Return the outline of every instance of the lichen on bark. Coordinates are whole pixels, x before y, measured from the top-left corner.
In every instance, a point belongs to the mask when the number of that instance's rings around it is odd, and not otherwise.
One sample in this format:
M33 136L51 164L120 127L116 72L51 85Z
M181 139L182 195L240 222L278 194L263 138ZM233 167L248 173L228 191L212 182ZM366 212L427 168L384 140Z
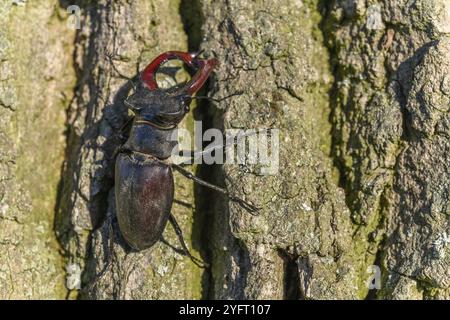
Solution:
M332 153L341 173L341 185L346 189L347 199L354 223L360 226L354 239L361 244L361 253L366 255L366 259L383 267L383 290L379 291L378 298L431 298L430 292L448 291L448 261L442 253L448 250L448 244L444 244L448 225L448 161L443 140L448 134L448 93L438 88L445 80L449 55L448 46L448 1L334 1L328 4L328 13L324 29L333 58L333 67L337 71L332 102L333 144ZM440 249L439 258L433 255L433 243L437 242ZM434 134L434 126L441 128Z
M321 18L318 1L305 1L299 2L283 1L275 3L264 1L228 1L224 4L205 2L204 7L206 14L205 30L216 30L207 34L205 48L212 50L223 62L218 70L212 91L218 96L225 96L235 91L243 90L245 94L218 105L215 124L222 128L276 128L280 130L279 171L274 175L261 175L257 166L225 165L222 170L229 189L261 207L258 217L253 217L235 203L227 203L215 211L215 222L211 234L214 298L282 299L287 297L286 287L299 287L298 295L288 298L357 298L359 260L352 255L350 219L342 191L333 183L332 165L328 156L330 140L328 93L332 83L332 75L328 65L328 53L324 45L320 29ZM286 285L283 281L292 277L284 274L286 259L296 262L299 282ZM222 227L229 222L231 229Z
M12 1L1 1L0 7L0 200L0 299L64 299L66 294L64 283L64 264L53 230L54 207L57 195L57 186L64 154L65 109L75 80L71 66L71 46L74 32L66 27L66 22L60 18L61 13L57 1L48 1L32 2L23 7L12 5Z

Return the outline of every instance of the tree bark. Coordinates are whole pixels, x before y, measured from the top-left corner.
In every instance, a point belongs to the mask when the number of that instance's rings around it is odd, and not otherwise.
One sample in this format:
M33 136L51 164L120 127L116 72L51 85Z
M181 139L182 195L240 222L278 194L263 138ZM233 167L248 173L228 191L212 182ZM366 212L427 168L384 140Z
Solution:
M449 206L450 6L446 0L378 0L303 0L259 1L241 0L154 0L46 1L18 6L2 5L0 40L0 277L0 297L13 298L173 299L450 299ZM194 120L202 121L204 131L209 128L230 129L279 129L279 157L276 175L263 174L259 165L195 165L187 169L261 208L255 216L225 197L175 174L176 191L173 212L194 255L211 266L203 270L180 252L181 244L170 224L163 233L163 240L141 253L130 250L122 238L115 218L114 169L116 149L121 145L120 131L129 116L124 100L132 90L131 82L122 75L132 78L159 53L170 50L202 50L221 61L203 94L219 98L242 92L220 102L200 102L180 126L194 132ZM73 3L81 8L81 30L67 28L66 8ZM377 266L382 274L380 290L369 290L369 282ZM187 78L186 71L176 74L179 81Z
M64 135L67 104L72 94L75 76L72 66L72 54L75 31L66 27L66 21L61 18L66 8L60 8L56 1L47 1L31 2L24 6L13 5L11 1L0 1L0 299L40 299L65 298L66 292L64 282L64 260L53 230L54 212L61 169L61 164L64 158L65 139Z
M348 205L357 228L356 238L363 246L361 254L366 254L366 259L383 267L383 285L377 296L381 298L448 298L450 273L448 252L449 208L449 155L448 150L449 114L448 75L449 58L450 6L448 1L385 1L369 4L362 1L337 1L329 7L329 15L324 29L334 58L335 80L332 102L333 145L332 154L341 173L341 184L346 190Z

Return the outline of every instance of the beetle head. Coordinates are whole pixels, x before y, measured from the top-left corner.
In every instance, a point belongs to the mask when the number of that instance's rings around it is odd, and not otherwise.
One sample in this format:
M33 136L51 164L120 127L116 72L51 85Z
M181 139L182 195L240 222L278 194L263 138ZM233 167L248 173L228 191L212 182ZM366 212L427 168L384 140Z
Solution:
M141 82L135 93L128 98L125 102L130 109L135 112L137 119L143 120L163 129L169 129L177 126L187 112L193 96L205 83L217 63L217 59L200 59L196 54L172 51L161 54L144 69L141 75ZM174 87L169 89L163 90L158 87L155 77L157 71L160 66L170 59L180 59L196 72L190 81L185 85L181 87Z

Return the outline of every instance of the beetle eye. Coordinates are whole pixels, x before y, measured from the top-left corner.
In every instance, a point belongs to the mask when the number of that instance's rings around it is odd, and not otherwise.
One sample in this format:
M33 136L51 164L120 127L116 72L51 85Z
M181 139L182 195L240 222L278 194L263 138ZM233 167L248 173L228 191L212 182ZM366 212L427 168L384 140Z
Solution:
M140 111L143 108L138 106L137 106L133 104L127 99L126 100L125 98L124 103L131 111L136 112Z
M181 99L182 99L182 102L181 102L185 107L186 108L189 110L189 107L192 101L192 100L191 96L187 95L183 95Z

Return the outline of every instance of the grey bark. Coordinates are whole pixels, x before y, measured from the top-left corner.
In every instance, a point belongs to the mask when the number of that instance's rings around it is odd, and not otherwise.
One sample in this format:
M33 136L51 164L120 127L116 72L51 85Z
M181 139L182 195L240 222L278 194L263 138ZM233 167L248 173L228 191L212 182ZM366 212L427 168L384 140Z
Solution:
M65 30L67 2L30 1L23 7L5 4L0 37L0 142L1 201L0 212L0 297L120 299L367 299L449 299L449 207L450 5L448 1L365 0L235 1L124 0L76 1L81 8L81 30ZM181 125L192 132L194 120L203 120L203 129L275 128L280 130L279 171L274 175L262 175L260 165L197 165L188 169L262 208L255 217L238 205L219 194L197 186L177 174L174 214L194 255L211 264L211 269L201 269L176 250L181 247L171 225L166 228L163 241L143 252L132 252L125 245L115 220L114 179L114 154L120 143L118 134L129 115L123 102L132 87L121 75L132 77L162 51L205 49L205 56L215 56L221 61L205 92L216 99L243 90L242 94L218 103L200 103ZM381 290L367 290L373 264L381 268ZM46 137L62 137L66 128L66 138L43 145ZM59 254L53 230L63 250L64 258ZM54 191L42 196L42 184ZM177 80L187 79L186 72L179 71ZM50 116L30 122L44 111ZM19 39L15 38L18 28L25 28ZM62 91L67 99L55 98ZM55 188L61 178L58 198ZM32 78L24 75L28 67ZM8 131L11 122L17 126Z
M449 165L448 144L449 98L447 89L449 54L449 1L384 1L380 2L350 1L336 1L332 6L326 28L329 39L329 45L334 54L336 75L333 104L333 154L340 169L342 182L347 194L347 202L352 212L352 220L361 227L358 231L361 237L369 235L369 247L374 254L375 261L383 267L384 285L378 296L382 298L423 298L448 297L450 267L448 254L449 206Z
M235 203L222 203L215 211L211 242L213 269L214 298L278 299L287 298L356 298L358 291L358 263L352 256L350 214L344 203L345 198L332 179L332 164L327 154L330 145L328 91L331 87L332 78L328 63L329 57L319 28L321 19L317 1L294 2L290 1L272 2L228 1L224 3L205 2L203 7L208 16L203 30L218 30L207 34L205 48L211 48L224 62L218 70L213 89L217 96L224 96L234 91L244 90L245 94L217 106L215 125L224 128L278 128L280 132L279 172L274 175L262 176L258 166L226 165L220 169L227 182L227 187L262 207L257 217L253 217ZM223 225L230 225L230 229L224 229Z

